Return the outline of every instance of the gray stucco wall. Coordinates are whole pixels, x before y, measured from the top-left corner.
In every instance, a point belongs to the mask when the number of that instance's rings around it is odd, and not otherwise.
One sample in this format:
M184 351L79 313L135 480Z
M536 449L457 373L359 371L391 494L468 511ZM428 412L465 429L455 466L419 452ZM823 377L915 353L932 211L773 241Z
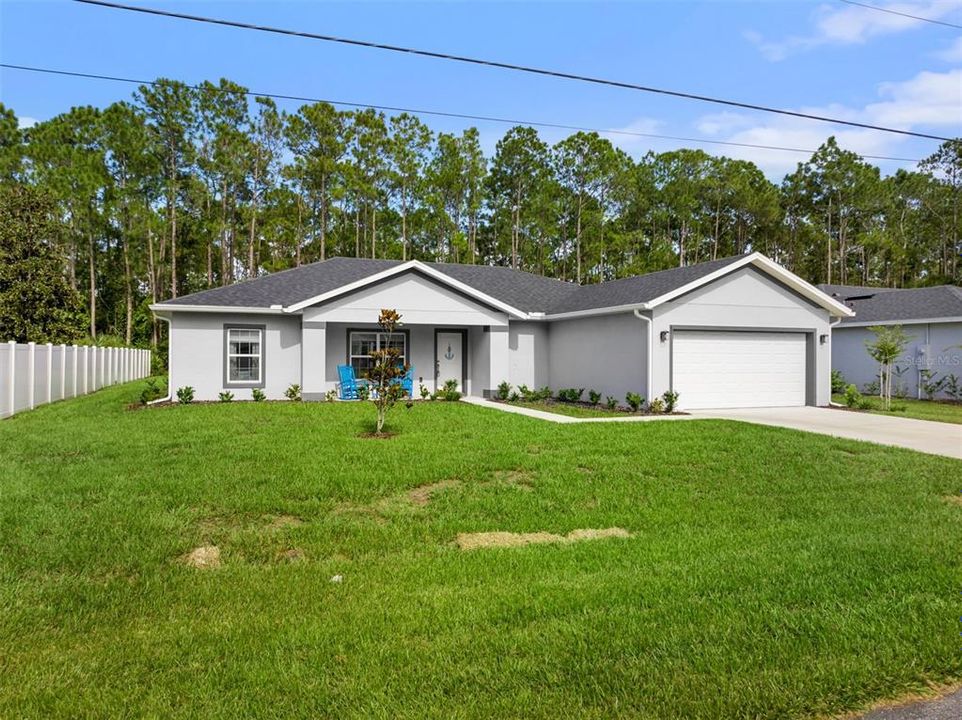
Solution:
M910 397L919 397L919 371L927 367L939 378L953 374L962 381L962 327L962 322L903 325L903 329L910 338L905 352L895 365L897 369L893 381L893 386ZM833 332L832 367L842 373L847 383L855 384L862 391L867 384L878 381L878 367L866 351L866 343L875 340L875 334L866 327L854 327L836 326ZM929 350L927 356L923 351L927 345Z
M549 325L543 322L530 322L514 321L509 323L509 339L508 344L509 354L508 381L516 388L522 385L535 389L548 385L550 381L549 371L550 367L549 354Z
M652 397L659 396L670 388L671 336L664 342L659 338L662 331L671 331L672 327L709 327L716 330L728 328L775 329L796 329L809 332L814 362L811 367L810 400L821 406L830 402L831 339L824 345L819 343L818 336L830 334L828 311L813 304L759 272L749 268L745 268L655 309L653 315ZM684 407L684 398L680 398L679 405Z
M647 325L629 312L574 319L553 321L548 331L548 344L550 355L549 377L551 390L573 387L589 390L594 389L604 396L611 395L623 404L627 392L637 392L647 397Z
M264 391L269 399L283 399L288 385L301 382L300 347L301 330L300 317L259 314L201 313L174 312L172 316L169 367L170 386L173 391L184 386L193 386L196 400L217 400L219 392L230 390L238 400L251 398L252 389L224 386L225 355L224 324L266 325L264 344Z

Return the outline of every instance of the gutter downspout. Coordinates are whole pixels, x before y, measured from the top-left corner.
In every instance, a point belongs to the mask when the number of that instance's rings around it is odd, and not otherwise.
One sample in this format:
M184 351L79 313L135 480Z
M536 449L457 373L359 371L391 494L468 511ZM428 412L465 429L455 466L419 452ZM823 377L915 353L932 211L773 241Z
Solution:
M641 310L636 308L633 311L634 316L638 319L646 322L647 326L647 345L648 355L646 365L647 372L646 385L646 394L651 400L652 392L652 377L653 355L652 328L652 320L651 318L641 314Z
M170 402L172 398L171 367L170 350L171 328L171 322L170 318L166 318L155 314L156 319L168 323L168 388L166 396L149 402L147 404L148 406L161 403Z

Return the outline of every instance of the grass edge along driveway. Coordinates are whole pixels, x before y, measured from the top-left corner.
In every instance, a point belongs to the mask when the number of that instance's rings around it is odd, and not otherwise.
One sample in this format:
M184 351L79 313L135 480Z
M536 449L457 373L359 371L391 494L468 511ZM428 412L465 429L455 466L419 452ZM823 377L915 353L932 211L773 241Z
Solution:
M374 410L357 404L236 403L125 411L140 389L134 383L16 416L0 426L0 717L349 717L808 718L828 716L962 677L958 644L962 462L788 430L717 421L560 426L453 402L393 409L390 440L362 439ZM632 536L465 552L452 543L460 532L556 533L618 527ZM203 544L219 548L221 567L204 571L184 565L183 556Z

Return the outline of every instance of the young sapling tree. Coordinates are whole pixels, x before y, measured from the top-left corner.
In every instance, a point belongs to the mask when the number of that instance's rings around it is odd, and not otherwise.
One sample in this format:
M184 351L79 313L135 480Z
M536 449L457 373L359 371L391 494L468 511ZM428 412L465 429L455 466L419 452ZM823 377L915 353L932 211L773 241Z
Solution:
M382 435L387 412L405 393L401 381L409 370L409 366L403 362L400 349L394 347L385 347L370 353L372 363L366 376L370 381L373 400L377 413L375 435ZM401 316L393 309L381 309L377 324L384 334L394 334L401 324Z

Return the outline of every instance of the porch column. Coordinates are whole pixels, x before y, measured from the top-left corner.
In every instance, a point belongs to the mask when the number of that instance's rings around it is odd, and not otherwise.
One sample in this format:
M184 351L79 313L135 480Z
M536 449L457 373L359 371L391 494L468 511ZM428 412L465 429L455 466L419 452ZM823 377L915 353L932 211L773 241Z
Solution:
M326 379L326 368L327 322L302 321L301 393L303 401L317 401L324 400L325 394L329 388Z
M509 332L508 325L502 326L490 326L489 333L489 381L487 387L481 389L482 393L486 391L495 391L500 383L509 379Z

